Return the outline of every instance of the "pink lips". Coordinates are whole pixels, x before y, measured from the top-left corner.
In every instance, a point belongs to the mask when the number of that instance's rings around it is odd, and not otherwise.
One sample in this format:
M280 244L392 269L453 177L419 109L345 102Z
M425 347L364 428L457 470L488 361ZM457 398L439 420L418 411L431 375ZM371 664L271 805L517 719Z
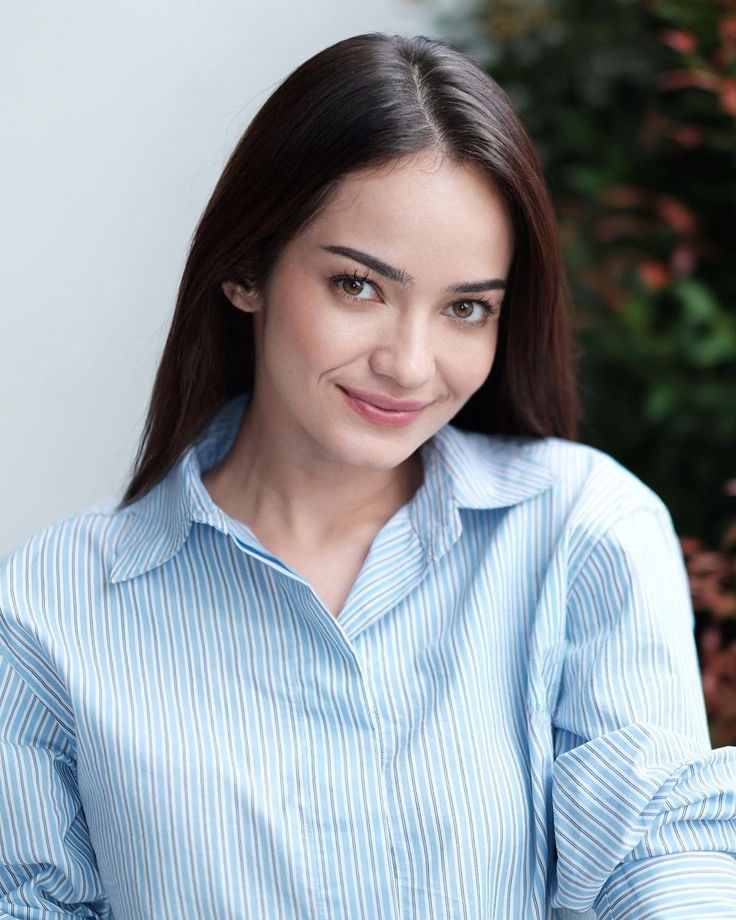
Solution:
M364 391L348 390L339 386L348 403L358 414L370 421L393 427L402 427L409 424L419 416L421 412L429 403L424 403L413 401L404 401L394 400L379 394L371 394Z

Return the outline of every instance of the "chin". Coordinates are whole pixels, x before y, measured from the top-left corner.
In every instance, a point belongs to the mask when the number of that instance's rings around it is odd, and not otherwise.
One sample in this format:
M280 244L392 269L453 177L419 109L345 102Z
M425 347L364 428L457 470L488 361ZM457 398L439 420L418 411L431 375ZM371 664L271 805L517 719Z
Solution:
M393 445L385 442L368 445L362 438L352 439L352 444L343 443L341 447L336 446L332 453L337 460L347 465L378 470L383 470L395 468L407 459L416 448L413 441L408 447L403 439L399 444L398 437Z
M345 451L343 455L347 464L378 470L383 470L395 468L407 458L412 451L400 450L388 450L384 447L371 450L363 450Z

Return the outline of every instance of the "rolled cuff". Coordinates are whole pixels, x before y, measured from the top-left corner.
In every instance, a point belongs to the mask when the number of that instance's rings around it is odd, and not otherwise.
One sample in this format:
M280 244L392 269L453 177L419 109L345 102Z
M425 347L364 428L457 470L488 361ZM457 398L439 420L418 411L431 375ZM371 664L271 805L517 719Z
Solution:
M660 726L635 723L592 739L560 755L554 764L552 793L557 859L551 906L585 912L600 901L610 917L659 919L660 913L616 912L610 905L619 901L610 894L617 878L633 891L634 879L648 889L650 899L657 881L658 857L684 856L693 859L707 856L715 870L728 879L727 868L733 876L720 899L729 898L730 917L736 917L736 889L733 862L736 852L736 746L703 751L691 738ZM693 897L707 895L702 882L694 883L695 869L691 875ZM668 871L659 883L664 898L672 883ZM650 875L637 876L634 869L651 865ZM661 918L675 918L671 911Z
M736 857L728 853L704 852L690 852L665 855L627 862L618 867L609 878L594 905L598 920L694 920L732 920L736 915Z

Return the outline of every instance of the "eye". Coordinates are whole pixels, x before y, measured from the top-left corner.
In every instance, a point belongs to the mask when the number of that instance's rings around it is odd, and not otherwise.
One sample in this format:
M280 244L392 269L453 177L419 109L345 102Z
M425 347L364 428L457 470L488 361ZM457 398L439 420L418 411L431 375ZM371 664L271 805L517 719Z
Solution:
M462 308L466 311L468 307L470 312L465 312L460 316L451 317L466 325L484 325L487 319L497 317L500 313L500 307L493 304L484 298L479 299L458 301L450 305L450 309ZM473 305L477 305L480 309L479 313L475 319L466 318L473 315Z
M367 273L361 277L356 271L352 275L348 274L340 274L332 276L329 280L331 285L335 286L340 294L354 300L365 300L370 299L356 296L363 291L362 290L367 283L371 288L373 285L370 281Z
M462 326L483 326L487 320L499 315L501 308L482 297L472 300L458 300L448 305L445 309L453 311L449 318ZM333 275L329 280L330 284L337 289L337 293L342 297L346 297L350 300L365 301L376 299L370 296L363 297L367 288L371 289L374 295L380 293L368 274L360 275L355 271L350 274L346 272L338 275Z

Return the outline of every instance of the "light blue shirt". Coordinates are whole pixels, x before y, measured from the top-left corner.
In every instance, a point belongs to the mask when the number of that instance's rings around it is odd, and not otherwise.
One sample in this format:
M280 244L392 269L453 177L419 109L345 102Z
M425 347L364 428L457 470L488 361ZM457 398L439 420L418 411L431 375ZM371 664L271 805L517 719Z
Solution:
M466 433L448 424L421 447L425 482L377 533L339 617L331 616L307 581L263 546L247 526L224 513L211 499L200 478L232 444L248 396L233 398L160 484L122 513L110 502L69 516L32 536L0 562L0 917L141 920L530 920L590 915L613 920L736 918L736 746L711 751L692 631L693 619L683 561L669 513L657 494L610 457L586 445L554 438L524 439Z

